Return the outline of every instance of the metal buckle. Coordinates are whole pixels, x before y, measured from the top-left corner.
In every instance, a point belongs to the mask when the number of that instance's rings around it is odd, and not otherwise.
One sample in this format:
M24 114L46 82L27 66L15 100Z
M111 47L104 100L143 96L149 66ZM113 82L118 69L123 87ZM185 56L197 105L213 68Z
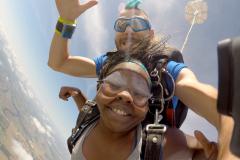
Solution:
M87 100L85 104L86 105L88 105L92 107L96 105L96 102L95 101Z
M96 105L96 102L95 101L87 100L81 110L82 111L86 113L90 111L92 107Z
M152 132L152 130L157 131L159 132L159 130L162 134L166 132L167 128L166 125L162 124L149 124L146 126L146 130L148 133L151 129Z

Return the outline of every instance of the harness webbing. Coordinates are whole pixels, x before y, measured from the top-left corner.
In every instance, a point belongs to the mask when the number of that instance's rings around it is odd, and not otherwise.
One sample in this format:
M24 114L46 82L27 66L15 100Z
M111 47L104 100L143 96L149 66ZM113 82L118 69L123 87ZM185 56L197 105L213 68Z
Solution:
M164 96L164 91L165 89L161 82L163 73L165 70L164 68L167 61L165 59L161 59L157 64L153 71L150 74L152 85L151 91L153 95L149 101L149 109L154 111L155 113L154 118L154 122L151 123L153 124L148 124L146 127L146 136L145 143L144 160L161 160L163 159L163 155L162 144L166 130L167 129L166 125L158 123L162 120L162 115L161 115L164 110L164 105L165 101Z
M164 138L164 135L166 127L165 125L159 123L162 117L163 117L163 123L172 127L180 127L186 116L187 112L187 107L183 105L180 101L176 110L172 107L172 103L170 99L170 94L165 92L165 88L168 86L164 83L164 79L160 73L155 75L159 77L155 77L151 80L155 81L156 86L161 87L161 89L157 88L151 90L157 94L152 96L156 98L150 100L153 110L152 112L150 106L149 107L150 111L147 115L145 120L142 122L143 130L142 144L141 158L144 158L146 160L161 160L163 156L162 153L162 142ZM95 121L99 118L99 113L98 108L91 103L84 106L90 106L90 110L84 112L84 109L80 111L76 126L72 132L72 136L68 140L68 145L70 153L72 153L72 150L77 141L82 134L85 129ZM173 52L171 57L177 61L183 62L182 58L181 53ZM160 64L155 66L157 69L154 71L160 71L164 65ZM168 100L165 102L163 95L167 97ZM157 113L154 118L152 113ZM159 113L163 112L163 116ZM155 110L157 109L157 112L153 111ZM163 62L162 60L158 62ZM176 59L179 58L181 59ZM166 62L168 61L163 61Z
M150 124L152 125L148 125L146 129L147 135L146 140L146 144L144 160L162 160L163 158L163 154L162 145L164 138L164 134L166 131L166 126L164 125L159 125L161 124L156 125L154 124Z
M82 108L79 113L77 121L76 126L72 131L72 135L69 137L67 141L69 152L72 153L72 150L78 140L86 128L93 123L100 117L99 112L94 101L90 101L88 100Z

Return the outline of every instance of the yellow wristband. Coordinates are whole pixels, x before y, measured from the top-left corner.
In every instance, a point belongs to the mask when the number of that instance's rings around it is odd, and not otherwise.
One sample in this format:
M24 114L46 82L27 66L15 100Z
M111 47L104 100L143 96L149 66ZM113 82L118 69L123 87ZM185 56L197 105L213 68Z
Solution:
M55 32L56 33L59 35L61 35L61 32L56 29Z
M64 24L72 25L76 25L76 20L72 21L73 20L68 20L64 19L61 17L59 17L58 21Z

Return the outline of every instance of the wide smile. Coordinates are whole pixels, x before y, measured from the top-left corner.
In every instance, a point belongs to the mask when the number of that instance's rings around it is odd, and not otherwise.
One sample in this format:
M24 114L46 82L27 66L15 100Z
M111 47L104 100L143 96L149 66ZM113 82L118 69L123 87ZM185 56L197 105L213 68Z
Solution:
M132 115L123 109L118 108L114 107L106 107L113 112L115 114L119 116L126 117L128 117Z

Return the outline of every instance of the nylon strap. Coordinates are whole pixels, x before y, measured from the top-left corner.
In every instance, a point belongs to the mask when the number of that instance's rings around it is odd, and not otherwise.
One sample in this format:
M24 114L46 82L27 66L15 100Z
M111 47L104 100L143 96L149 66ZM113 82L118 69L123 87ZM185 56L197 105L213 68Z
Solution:
M97 104L93 101L89 101L89 99L82 108L79 113L77 123L75 128L73 130L72 128L72 133L71 137L69 137L67 141L69 152L72 153L72 150L79 138L83 132L87 127L88 126L94 122L99 118L99 114L97 110L96 112L93 107Z
M146 142L145 151L144 160L162 160L163 158L163 149L162 145L164 138L164 134L166 131L166 126L162 124L149 124L151 125L147 125L146 132L147 134L146 138Z

